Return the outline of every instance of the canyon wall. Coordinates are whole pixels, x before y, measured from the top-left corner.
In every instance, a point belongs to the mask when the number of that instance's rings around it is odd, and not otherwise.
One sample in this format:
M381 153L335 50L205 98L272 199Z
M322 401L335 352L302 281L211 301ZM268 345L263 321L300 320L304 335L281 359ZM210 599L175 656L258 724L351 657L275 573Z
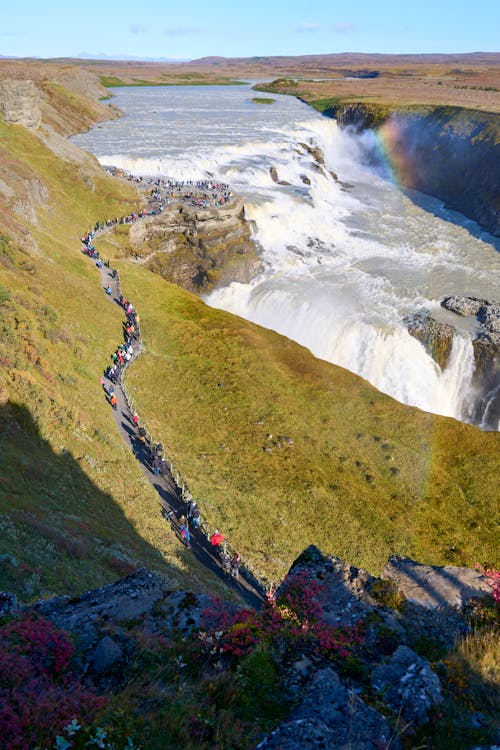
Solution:
M443 106L436 107L424 106L409 107L399 110L383 105L352 102L337 104L325 110L325 115L336 118L341 127L351 126L358 130L369 128L378 129L387 147L388 155L397 177L404 187L415 189L439 198L449 207L476 221L494 235L500 236L500 183L498 179L500 172L500 118L496 114L474 110Z

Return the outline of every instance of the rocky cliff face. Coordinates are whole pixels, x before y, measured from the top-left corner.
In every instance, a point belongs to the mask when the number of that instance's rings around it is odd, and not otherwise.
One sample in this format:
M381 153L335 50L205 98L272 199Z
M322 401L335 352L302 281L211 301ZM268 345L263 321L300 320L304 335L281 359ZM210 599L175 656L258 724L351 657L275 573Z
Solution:
M484 429L498 430L500 422L500 304L471 297L454 295L444 298L441 303L442 307L462 317L475 317L478 326L472 337L475 365L469 396L466 418ZM420 341L430 356L435 360L442 370L446 368L451 352L456 331L453 325L434 320L428 312L420 311L405 318L405 324L410 334Z
M276 593L275 601L259 614L240 609L232 602L215 602L205 595L171 590L161 578L144 569L112 584L86 593L77 598L63 597L42 601L29 608L18 608L15 598L0 594L0 610L3 616L41 616L72 635L78 648L74 667L84 684L101 693L115 693L114 704L118 708L123 690L129 706L134 682L142 679L137 716L146 711L150 718L156 692L161 703L179 700L185 703L201 679L206 692L203 711L210 718L212 692L219 685L218 710L228 710L223 686L228 680L233 712L237 686L250 684L250 695L262 697L260 712L280 695L288 707L264 738L261 728L253 737L261 750L331 750L389 748L407 747L421 727L440 717L446 712L446 687L441 678L444 666L438 670L421 651L439 652L452 647L456 637L468 632L467 612L473 602L480 607L491 591L481 572L456 566L432 567L399 557L390 558L380 579L310 545L297 560ZM177 731L185 719L189 731L200 730L200 747L212 747L211 724L176 710ZM271 652L274 666L270 677L267 639L275 639ZM234 747L256 747L241 737ZM319 648L305 634L314 632L319 636ZM484 715L479 720L487 737L487 720ZM268 634L259 645L258 635L261 629ZM262 715L250 716L262 728ZM217 711L211 718L222 721ZM352 639L358 643L352 652Z
M131 252L141 264L160 274L167 280L193 292L207 292L216 286L235 281L246 282L258 272L261 266L256 246L251 236L251 229L244 215L244 207L241 199L232 199L229 204L215 208L200 208L177 202L169 206L160 215L134 225L130 229Z
M445 298L441 303L443 307L461 316L468 317L475 317L477 324L477 333L473 341L475 367L472 384L475 394L475 399L473 405L472 418L487 429L497 430L500 423L500 304L467 296L451 296Z
M389 154L399 178L403 185L437 197L450 207L475 220L493 234L500 237L500 184L498 178L500 171L500 118L495 114L451 107L416 107L410 111L398 111L379 104L343 103L326 110L325 114L336 118L341 127L353 126L357 131L366 128L379 128L389 147Z
M39 126L41 120L40 99L40 93L33 81L27 80L4 80L0 82L0 114L6 123L16 124L35 129Z

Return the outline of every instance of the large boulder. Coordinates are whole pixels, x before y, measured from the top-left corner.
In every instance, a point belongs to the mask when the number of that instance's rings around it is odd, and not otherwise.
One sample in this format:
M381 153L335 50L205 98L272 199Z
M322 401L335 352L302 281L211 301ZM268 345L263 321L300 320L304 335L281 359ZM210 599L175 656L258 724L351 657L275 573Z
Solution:
M343 685L335 672L330 667L317 671L311 681L300 703L287 720L257 746L259 750L344 750L351 748L358 750L371 750L387 747L391 736L391 729L385 717L374 709L369 707L357 696ZM390 747L396 750L401 746L396 738L392 738Z
M426 723L429 718L430 711L442 701L441 685L438 677L433 671L428 661L420 657L407 646L400 645L387 663L376 666L371 675L371 681L372 689L380 695L382 701L396 712L400 712L405 721L410 722L414 728Z
M467 317L468 316L477 315L480 309L487 301L478 298L469 296L454 295L445 297L441 302L441 306L461 316Z
M465 567L451 566L439 566L423 565L411 559L391 555L381 575L382 579L393 580L408 602L413 603L430 610L446 609L463 610L471 599L484 598L492 593L484 576L477 570Z
M321 584L316 597L323 610L322 618L325 622L337 626L352 626L374 610L372 598L369 594L373 578L368 572L350 565L338 557L325 555L313 545L310 545L293 564L287 577L295 575L306 570L313 580ZM287 579L283 582L286 586Z
M92 666L93 672L97 675L102 675L119 666L123 659L123 652L119 645L110 637L105 635L99 642L95 650L92 661Z
M447 366L451 354L455 330L451 325L434 320L429 313L423 311L414 313L404 319L407 329L412 336L422 343L429 355L435 360L442 370Z

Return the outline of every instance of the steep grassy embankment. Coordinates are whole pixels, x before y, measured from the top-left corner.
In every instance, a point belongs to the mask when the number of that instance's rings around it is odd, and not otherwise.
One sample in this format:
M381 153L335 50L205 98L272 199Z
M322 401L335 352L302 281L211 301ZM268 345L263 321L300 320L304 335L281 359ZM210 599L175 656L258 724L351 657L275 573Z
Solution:
M310 542L378 572L390 552L409 554L425 562L495 563L494 531L498 436L400 405L350 373L315 359L309 352L283 337L206 306L200 300L125 260L120 261L125 292L139 307L147 350L126 377L143 417L155 436L163 440L188 481L210 523L218 525L247 560L268 577L282 576L293 558ZM127 447L120 442L97 380L121 333L121 316L102 293L94 266L78 252L78 234L93 221L128 211L138 200L130 186L105 176L94 161L48 130L29 131L20 126L1 124L4 206L0 221L7 239L2 240L1 286L2 342L1 400L4 414L2 437L2 552L12 556L2 568L3 585L30 594L46 590L75 592L108 580L134 564L145 563L179 580L179 564L196 573L193 561L186 561L159 515L156 495L144 480ZM103 255L121 255L121 234L100 239Z
M255 569L270 578L281 576L298 553L310 542L378 573L390 553L400 553L433 563L473 564L477 559L495 561L496 472L498 468L498 435L483 433L472 427L398 404L346 370L315 359L308 351L289 340L236 317L207 307L203 301L124 261L120 263L124 293L138 302L146 351L127 373L127 385L154 435L161 438L182 471L210 523L219 527ZM114 251L110 236L101 243L107 254Z
M0 121L2 209L0 213L0 314L1 359L0 380L0 556L0 589L15 591L24 599L46 592L75 593L111 581L140 565L147 565L171 578L175 586L196 587L196 564L183 556L177 541L160 515L156 492L148 485L131 453L118 434L98 380L122 334L122 316L103 293L96 268L79 250L79 235L95 220L126 212L139 203L133 188L106 176L95 161L42 125L37 131ZM58 110L65 110L74 95L64 89ZM64 131L68 124L58 120L57 107L50 110L52 123ZM73 126L85 124L89 107L82 119L73 111ZM60 85L52 87L52 98L59 97Z

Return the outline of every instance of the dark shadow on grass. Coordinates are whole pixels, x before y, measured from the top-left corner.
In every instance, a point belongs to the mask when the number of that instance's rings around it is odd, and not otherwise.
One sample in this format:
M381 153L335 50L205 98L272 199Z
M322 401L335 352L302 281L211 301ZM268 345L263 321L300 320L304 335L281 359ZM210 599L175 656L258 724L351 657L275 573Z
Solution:
M162 555L137 533L111 495L104 492L94 484L85 471L87 457L83 455L75 458L66 450L58 454L42 436L28 408L10 401L0 407L0 551L5 554L0 570L0 588L15 592L22 601L46 592L73 594L111 582L144 565L175 579L180 572L165 561Z

